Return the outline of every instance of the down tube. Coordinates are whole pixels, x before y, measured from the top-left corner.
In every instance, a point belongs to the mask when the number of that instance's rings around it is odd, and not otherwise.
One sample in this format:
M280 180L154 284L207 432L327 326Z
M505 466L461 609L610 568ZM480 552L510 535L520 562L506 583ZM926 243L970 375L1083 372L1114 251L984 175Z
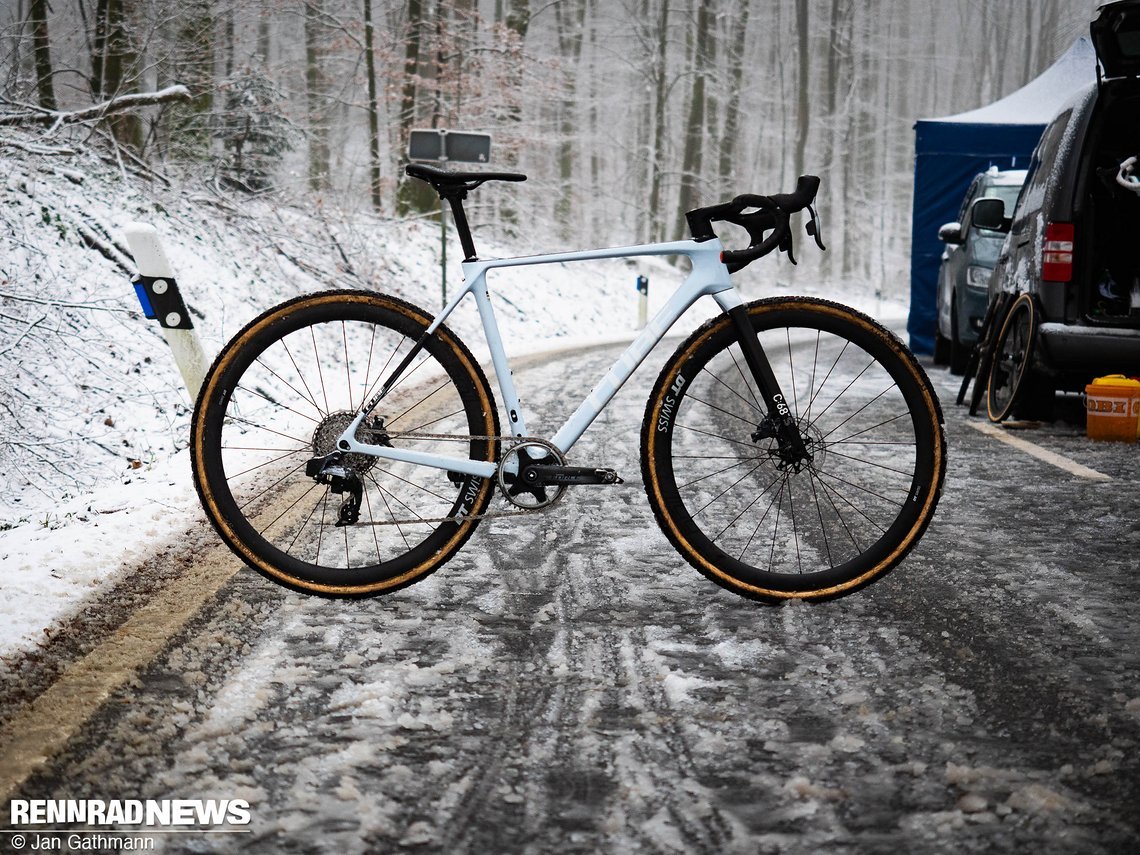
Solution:
M565 453L573 446L661 339L686 310L702 295L709 292L702 289L694 293L694 289L682 286L648 323L646 327L623 353L589 395L551 439L552 444ZM722 294L718 292L714 296L720 301Z

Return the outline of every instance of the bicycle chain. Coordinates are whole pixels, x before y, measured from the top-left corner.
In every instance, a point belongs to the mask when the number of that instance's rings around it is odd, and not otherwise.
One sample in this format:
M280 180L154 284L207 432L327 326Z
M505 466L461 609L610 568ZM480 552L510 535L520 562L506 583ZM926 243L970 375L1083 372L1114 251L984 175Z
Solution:
M561 457L562 452L546 439L524 436L496 436L417 433L395 433L384 431L388 439L402 438L447 440L463 442L478 441L497 441L501 443L510 443L503 458L519 445L526 443L537 443L553 450ZM533 508L523 508L513 511L486 511L480 514L470 514L463 517L462 521L531 515L548 509L559 503L566 492L565 487L552 502ZM459 518L452 516L432 518L419 518L412 520L371 521L367 523L359 522L354 525L388 526L393 525L412 525L426 523L457 522ZM496 492L497 479L491 475L492 489Z

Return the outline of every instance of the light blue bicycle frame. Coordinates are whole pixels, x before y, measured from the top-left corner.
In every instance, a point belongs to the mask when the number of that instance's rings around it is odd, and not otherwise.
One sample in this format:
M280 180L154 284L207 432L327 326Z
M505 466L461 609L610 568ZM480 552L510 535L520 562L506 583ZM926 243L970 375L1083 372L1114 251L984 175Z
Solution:
M490 299L486 276L489 270L588 260L654 256L685 256L691 260L691 272L549 442L566 454L682 314L702 296L711 295L725 312L743 303L732 284L726 267L721 261L722 242L716 238L699 242L693 240L501 259L463 261L464 284L428 328L427 335L434 333L468 293L474 295L512 434L517 437L528 436L524 417ZM496 475L497 463L362 443L355 438L358 427L378 402L365 406L339 438L337 447L343 451L488 478Z

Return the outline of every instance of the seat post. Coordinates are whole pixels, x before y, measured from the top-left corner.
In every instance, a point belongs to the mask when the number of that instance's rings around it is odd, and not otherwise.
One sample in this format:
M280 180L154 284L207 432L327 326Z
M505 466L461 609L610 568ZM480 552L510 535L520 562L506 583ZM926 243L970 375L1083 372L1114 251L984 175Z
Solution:
M450 204L457 233L459 237L464 254L464 261L475 261L477 257L470 228L462 203L467 194L466 188L460 187L437 187L440 197Z

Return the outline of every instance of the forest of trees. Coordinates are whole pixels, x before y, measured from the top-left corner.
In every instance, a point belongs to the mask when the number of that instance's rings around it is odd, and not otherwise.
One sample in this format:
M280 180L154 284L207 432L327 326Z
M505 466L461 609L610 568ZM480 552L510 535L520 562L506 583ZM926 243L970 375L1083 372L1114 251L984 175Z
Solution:
M526 172L532 181L481 192L473 219L514 235L521 251L567 245L607 244L681 237L684 210L744 192L788 191L801 171L823 175L820 204L831 249L823 272L836 278L883 282L887 293L905 293L914 119L968 110L1014 90L1052 63L1087 26L1099 0L522 0L0 0L0 146L7 126L38 127L46 137L68 134L118 148L121 158L186 182L207 181L234 194L277 194L292 201L372 208L387 217L433 211L436 201L402 178L408 132L425 126L493 133L492 166ZM146 105L115 111L129 93Z

